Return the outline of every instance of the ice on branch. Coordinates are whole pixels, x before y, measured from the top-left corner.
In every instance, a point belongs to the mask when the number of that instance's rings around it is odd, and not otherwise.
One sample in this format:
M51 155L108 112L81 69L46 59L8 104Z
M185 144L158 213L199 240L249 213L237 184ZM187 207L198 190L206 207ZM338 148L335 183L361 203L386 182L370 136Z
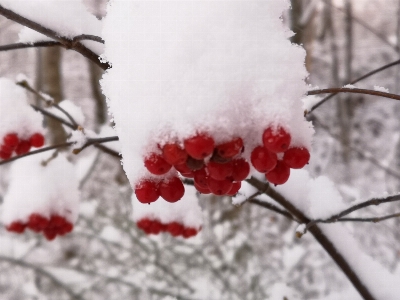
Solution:
M70 0L66 1L58 0L32 0L28 1L22 0L0 0L0 5L20 15L41 25L58 33L60 36L70 38L83 34L101 36L102 22L89 12L84 4L82 0ZM19 42L26 43L32 43L40 41L47 41L52 39L28 28L23 28L19 34ZM83 44L100 55L103 51L104 45L93 41L83 41Z
M71 231L78 215L80 194L78 188L78 183L73 165L69 162L64 155L59 153L55 158L48 152L24 158L13 163L10 170L10 184L7 192L4 198L2 220L8 230L20 233L27 227L36 232L43 232L46 237L51 240L58 234L62 235Z
M304 66L305 50L293 44L286 38L292 33L283 25L281 18L283 11L288 8L288 2L279 0L265 1L129 1L116 0L109 4L103 32L106 43L105 57L114 66L103 76L102 87L109 101L109 107L116 123L116 129L121 142L124 169L133 186L140 184L144 179L157 183L174 175L176 168L183 176L190 177L205 164L210 174L209 160L219 164L240 158L249 163L252 151L276 136L284 136L283 142L276 147L271 146L270 152L285 152L290 147L310 152L313 130L311 124L304 120L301 99L308 89L303 79L308 75ZM189 156L185 166L171 161L166 164L159 157L169 160L163 152L166 144L174 144L175 154L184 149ZM214 182L202 187L197 186L199 191L221 195L229 193L233 185L220 179L223 175L213 179L225 182L215 189ZM260 172L265 173L276 167L285 171L285 176L289 175L289 167L283 165L273 153L274 162ZM225 143L231 143L232 157L217 148ZM156 164L156 169L143 166L145 161ZM155 194L145 201L155 201ZM283 183L282 179L275 176L276 182ZM250 174L257 173L252 167ZM243 171L245 179L249 174ZM232 171L223 170L224 174Z

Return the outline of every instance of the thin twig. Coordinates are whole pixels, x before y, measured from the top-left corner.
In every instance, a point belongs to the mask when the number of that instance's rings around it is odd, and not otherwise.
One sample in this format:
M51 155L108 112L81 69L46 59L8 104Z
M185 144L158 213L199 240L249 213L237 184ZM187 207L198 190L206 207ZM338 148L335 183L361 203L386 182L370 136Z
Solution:
M110 68L110 63L100 61L100 59L98 55L78 41L76 42L68 38L62 36L57 32L42 25L26 18L6 8L0 4L0 15L1 15L20 24L45 35L56 41L60 42L64 47L68 49L72 49L76 51L95 63L104 70Z
M366 89L352 88L328 88L326 89L322 89L309 91L308 90L307 95L314 95L330 93L349 93L362 94L378 96L382 97L396 100L400 100L400 96L395 94L384 92Z
M258 199L256 198L252 198L254 199L249 199L248 202L268 209L286 217L287 218L288 218L291 220L298 222L288 211L284 210L283 210L272 204Z
M0 46L0 51L5 51L23 49L30 48L49 47L59 46L63 46L63 44L59 42L53 41L41 41L43 42L28 43L30 44L24 43L16 43L4 45Z

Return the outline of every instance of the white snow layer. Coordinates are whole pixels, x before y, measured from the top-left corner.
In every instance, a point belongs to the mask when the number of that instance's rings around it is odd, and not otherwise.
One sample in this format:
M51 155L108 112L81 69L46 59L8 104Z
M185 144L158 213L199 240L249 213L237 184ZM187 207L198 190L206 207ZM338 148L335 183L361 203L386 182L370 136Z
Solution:
M78 182L75 175L74 167L66 158L63 154L59 153L56 158L50 160L45 167L42 162L48 160L52 154L48 152L26 157L14 162L11 166L10 173L10 183L8 191L4 198L2 220L7 225L14 221L18 221L27 222L30 214L34 213L38 213L48 218L52 215L57 214L64 217L69 221L73 223L77 220L80 193L78 189Z
M70 38L83 34L101 36L102 22L89 12L81 0L0 0L0 5L7 9L9 9L16 13L45 27L54 31L60 36ZM26 43L33 43L39 41L47 41L51 39L29 28L23 28L19 35L19 42ZM83 41L83 44L100 55L103 51L104 45L93 41Z
M304 120L301 99L307 88L304 79L307 75L304 65L305 52L303 48L291 44L287 39L292 33L284 27L280 18L284 10L288 8L288 2L279 0L256 1L133 1L114 0L109 4L104 26L103 36L106 41L105 58L113 64L103 77L102 86L115 121L117 133L121 140L124 169L133 185L143 176L152 177L143 167L143 157L151 151L157 151L157 145L162 145L169 141L180 141L199 132L208 132L218 144L236 136L242 137L246 146L244 157L249 158L252 149L260 144L263 130L269 126L283 126L292 136L292 145L303 146L310 149L313 130L310 124Z
M0 78L0 141L2 141L4 136L9 133L16 133L19 137L21 139L29 140L30 136L36 133L40 133L44 136L44 130L42 126L43 119L42 115L31 108L28 103L26 93L21 87L16 85L13 81L4 78Z

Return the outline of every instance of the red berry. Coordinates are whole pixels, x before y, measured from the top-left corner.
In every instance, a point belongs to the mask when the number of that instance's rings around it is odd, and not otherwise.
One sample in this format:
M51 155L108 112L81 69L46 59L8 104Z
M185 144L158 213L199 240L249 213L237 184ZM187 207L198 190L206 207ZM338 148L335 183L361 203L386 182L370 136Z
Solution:
M12 152L8 152L8 149L5 151L3 147L4 146L1 146L0 151L0 158L4 160L8 160L7 159L11 158L12 154Z
M203 194L210 194L211 192L209 188L208 189L208 185L206 188L200 186L195 182L194 181L194 186L198 192L199 192Z
M310 154L308 150L305 148L299 148L295 147L287 150L284 155L283 160L286 164L288 166L291 168L296 169L300 169L304 167L308 162L310 158Z
M66 221L62 227L59 232L60 235L64 235L72 231L73 229L73 224L67 221Z
M212 194L219 195L219 196L227 194L229 192L233 185L231 181L227 179L223 180L216 180L211 177L208 177L207 183L208 185L208 187Z
M182 164L186 162L188 156L185 150L182 149L182 148L175 144L166 144L163 148L163 157L165 161L172 165L177 165Z
M286 151L289 147L291 141L291 137L290 134L281 127L280 127L275 130L273 130L271 126L264 131L262 138L264 146L264 147L270 151L275 153L282 152Z
M169 202L175 202L179 200L184 196L185 190L182 181L177 177L174 177L163 180L159 186L159 191L162 198Z
M145 230L149 228L151 226L152 220L151 220L147 218L144 218L140 220L137 223L137 227L143 230Z
M135 193L138 200L142 203L150 203L156 201L160 195L158 185L156 182L149 180L144 180L135 186Z
M231 176L233 171L233 164L232 162L228 162L223 164L211 161L206 165L209 176L217 180L223 180Z
M162 175L166 173L170 170L172 166L167 162L164 159L161 155L158 155L154 153L152 153L147 157L146 158L145 157L144 164L149 171L153 174L158 175Z
M174 168L181 173L182 176L189 178L193 178L193 173L191 169L184 163L185 164L174 165Z
M39 214L34 213L29 216L28 227L30 229L35 232L39 232L43 230L48 227L49 223L49 220Z
M199 160L203 159L213 153L214 147L214 140L210 137L204 134L199 134L197 135L192 137L185 140L184 142L184 146L187 153L192 157Z
M182 235L182 234L184 230L184 226L177 222L172 222L168 224L167 230L172 236L176 237L180 235Z
M188 238L192 237L196 235L197 235L198 231L195 228L189 227L186 228L185 227L182 234L185 239Z
M151 224L148 229L148 232L145 233L153 234L157 235L158 234L162 231L163 225L157 220L153 220L151 223Z
M56 228L48 227L44 229L44 236L45 236L47 240L52 241L50 240L54 240L57 235L57 230Z
M251 162L255 169L260 172L262 173L266 173L273 169L276 166L277 162L277 156L276 154L269 151L263 147L262 146L258 146L252 151L251 156Z
M17 233L23 233L27 225L21 222L16 221L14 222L13 222L9 225L6 228L6 230Z
M232 175L232 179L235 181L241 181L245 179L246 179L250 172L250 166L248 162L242 158L238 159L236 159L232 161L233 167Z
M227 195L232 196L236 195L236 193L240 190L241 186L241 182L233 182L232 186L228 193L227 194Z
M241 151L243 147L243 141L241 138L237 138L233 140L226 143L221 144L217 146L216 145L216 150L219 156L223 157L224 158L232 158L241 152Z
M196 184L201 187L201 188L208 189L207 180L208 175L205 169L206 168L203 168L199 170L193 172L194 176L194 180L195 184Z
M276 167L265 175L266 179L271 183L277 185L283 184L289 179L290 175L290 168L282 161L278 161Z
M30 142L32 146L38 148L43 146L45 140L43 135L39 133L34 133L30 138Z
M5 135L3 139L3 144L12 150L13 150L18 146L19 140L18 135L14 133L10 133L10 134Z
M20 140L17 147L16 147L15 151L17 155L22 155L28 153L31 147L30 141L26 140Z

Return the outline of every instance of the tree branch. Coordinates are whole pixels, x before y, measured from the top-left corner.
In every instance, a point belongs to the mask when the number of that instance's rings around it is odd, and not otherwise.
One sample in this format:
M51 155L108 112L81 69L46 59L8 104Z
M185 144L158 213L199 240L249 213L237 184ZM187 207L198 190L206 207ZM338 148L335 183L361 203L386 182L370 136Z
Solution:
M38 32L43 34L54 40L60 42L66 49L72 49L76 51L95 63L104 70L110 68L110 64L105 62L101 62L99 56L82 44L79 40L75 41L65 37L60 36L60 34L44 26L26 18L10 10L5 8L0 4L0 14L7 18Z
M400 96L395 94L366 89L352 88L328 88L326 89L315 90L309 91L308 90L307 95L314 95L330 93L349 93L362 94L378 96L382 97L396 100L400 100Z

